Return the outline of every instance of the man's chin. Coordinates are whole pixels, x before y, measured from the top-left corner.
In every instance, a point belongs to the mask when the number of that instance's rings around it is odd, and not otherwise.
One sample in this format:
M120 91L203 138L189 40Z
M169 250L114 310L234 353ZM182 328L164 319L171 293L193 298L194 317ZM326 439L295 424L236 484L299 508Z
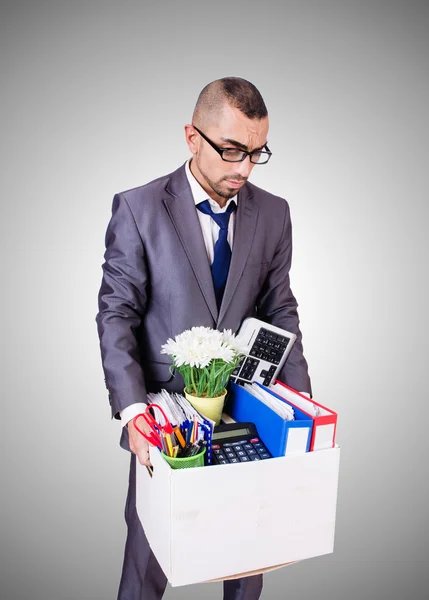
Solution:
M219 196L227 200L234 196L236 194L233 192L231 192L231 190L227 188L224 188L220 189L218 188L214 190L217 194Z

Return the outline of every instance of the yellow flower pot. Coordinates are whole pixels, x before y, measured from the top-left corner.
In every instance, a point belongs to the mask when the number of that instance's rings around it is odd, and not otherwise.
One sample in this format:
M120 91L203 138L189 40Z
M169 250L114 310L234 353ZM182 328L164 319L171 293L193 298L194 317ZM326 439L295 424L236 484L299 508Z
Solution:
M199 413L214 421L217 426L220 423L227 391L224 387L224 393L221 395L213 398L207 397L198 397L188 393L184 390L184 394L186 398Z

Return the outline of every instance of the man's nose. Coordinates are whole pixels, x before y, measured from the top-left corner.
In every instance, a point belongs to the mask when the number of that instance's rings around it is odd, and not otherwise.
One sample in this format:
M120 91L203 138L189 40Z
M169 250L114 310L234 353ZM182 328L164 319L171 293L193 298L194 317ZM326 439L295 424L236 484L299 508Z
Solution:
M251 172L254 166L254 164L250 161L250 157L248 154L244 160L235 164L235 171L237 175L239 174L243 179L247 179Z

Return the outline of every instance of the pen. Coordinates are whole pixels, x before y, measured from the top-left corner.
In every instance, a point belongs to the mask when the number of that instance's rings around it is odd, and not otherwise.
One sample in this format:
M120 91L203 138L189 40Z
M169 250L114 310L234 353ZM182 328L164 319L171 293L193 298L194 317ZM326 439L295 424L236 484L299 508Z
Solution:
M174 432L180 445L182 448L185 447L186 444L179 427L176 426L174 429Z
M193 426L192 428L190 424L189 425L187 437L187 444L191 443L191 441Z
M160 432L160 439L162 447L162 451L166 454L167 454L167 452L165 440L165 432Z
M168 450L168 454L171 458L173 455L172 444L171 439L169 434L165 434L165 437Z
M188 445L183 449L181 456L181 457L185 458L190 456L191 445L190 444L186 444Z
M193 445L193 446L191 449L190 457L191 456L193 456L197 454L201 451L203 444L202 440Z

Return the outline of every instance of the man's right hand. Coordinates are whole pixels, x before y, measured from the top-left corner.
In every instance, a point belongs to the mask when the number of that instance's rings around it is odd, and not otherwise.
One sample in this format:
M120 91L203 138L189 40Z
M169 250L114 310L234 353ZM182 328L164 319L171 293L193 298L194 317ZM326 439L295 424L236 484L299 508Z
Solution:
M147 441L135 427L133 423L134 419L131 419L127 424L129 435L129 445L131 450L137 457L141 465L148 466L152 466L149 455L149 446L155 447ZM146 435L150 437L152 431L145 419L140 417L137 421L138 426Z

